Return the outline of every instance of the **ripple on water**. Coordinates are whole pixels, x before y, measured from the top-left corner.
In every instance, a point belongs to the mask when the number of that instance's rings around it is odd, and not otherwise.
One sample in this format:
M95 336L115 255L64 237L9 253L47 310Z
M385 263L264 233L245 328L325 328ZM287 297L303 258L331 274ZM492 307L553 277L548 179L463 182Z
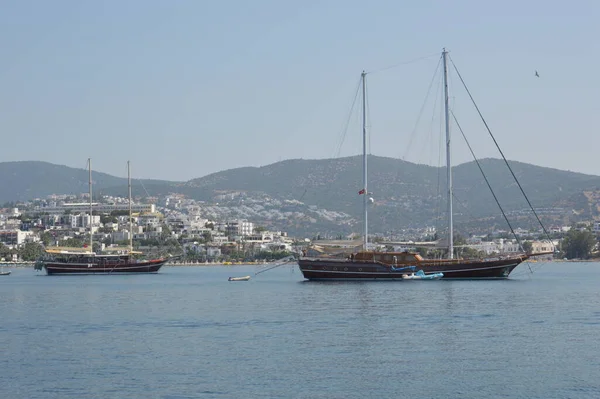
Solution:
M600 398L600 351L596 344L600 312L597 308L600 264L587 263L583 266L571 263L568 270L559 264L542 268L530 279L515 281L441 281L431 284L375 283L303 283L300 274L283 268L259 275L247 284L230 284L226 280L232 272L230 267L190 268L169 267L168 272L154 276L91 276L84 278L35 277L28 270L16 271L14 283L0 285L1 398L114 398L133 397L156 398L376 398L399 397L472 398ZM241 267L235 274L252 274L253 268Z

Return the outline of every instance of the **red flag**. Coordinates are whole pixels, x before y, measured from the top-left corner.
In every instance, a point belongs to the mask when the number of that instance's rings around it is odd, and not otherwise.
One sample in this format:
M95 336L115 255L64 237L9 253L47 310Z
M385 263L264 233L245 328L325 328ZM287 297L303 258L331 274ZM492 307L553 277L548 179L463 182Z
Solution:
M86 248L89 246L86 244L84 244L83 247Z
M366 193L366 191L367 190L363 189L359 191L358 194L361 195Z

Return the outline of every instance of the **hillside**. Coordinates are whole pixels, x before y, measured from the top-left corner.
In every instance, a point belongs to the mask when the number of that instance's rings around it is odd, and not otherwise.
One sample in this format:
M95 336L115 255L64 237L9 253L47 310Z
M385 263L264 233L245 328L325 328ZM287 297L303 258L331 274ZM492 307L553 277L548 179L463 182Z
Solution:
M306 205L346 213L355 220L348 222L350 230L356 230L362 207L361 197L357 194L362 185L361 156L322 160L289 160L258 168L240 168L220 172L187 182L178 190L190 196L209 202L215 202L218 195L236 192L250 197L262 195L281 200L298 200ZM406 228L428 225L441 227L444 223L441 219L445 218L445 169L415 164L392 158L369 156L369 189L375 201L370 213L370 223L373 232L398 232L399 226ZM576 209L581 218L594 216L593 207L587 201L583 193L600 191L600 177L548 168L517 162L509 163L533 205L545 218L548 223L555 221ZM484 219L486 224L498 222L500 228L506 227L499 210L476 164L472 162L454 167L455 218L458 224ZM480 163L504 210L520 216L528 207L527 203L503 161L495 159L483 159ZM534 219L530 217L524 225L531 225ZM560 210L546 208L562 208L562 214L556 215Z
M78 194L88 192L89 173L87 169L74 168L40 161L21 161L17 162L0 162L0 204L10 201L23 201L45 197L52 194ZM104 173L93 171L93 191L119 187L122 193L126 193L127 179L117 177ZM172 183L155 180L143 180L144 185L158 184L164 186Z
M226 170L182 183L149 180L134 184L134 196L157 196L178 193L203 202L202 213L209 218L246 218L266 227L304 234L346 234L360 230L361 198L357 192L362 188L361 156L321 160L288 160L261 167L248 167ZM445 169L411 163L391 158L369 156L369 190L374 200L370 214L371 232L399 232L401 227L443 226L445 217ZM600 177L542 167L519 162L509 162L531 201L547 223L564 222L576 217L582 219L598 216L597 200L600 189ZM1 191L0 202L29 199L55 193L78 193L87 191L87 171L39 162L0 163L0 184L7 189ZM468 226L472 230L478 225L507 227L475 163L471 162L454 167L455 204L454 209L457 226ZM494 159L484 159L481 164L504 210L526 227L535 221L527 210L528 206L503 161ZM101 173L94 172L95 192L121 194L126 193L126 180Z

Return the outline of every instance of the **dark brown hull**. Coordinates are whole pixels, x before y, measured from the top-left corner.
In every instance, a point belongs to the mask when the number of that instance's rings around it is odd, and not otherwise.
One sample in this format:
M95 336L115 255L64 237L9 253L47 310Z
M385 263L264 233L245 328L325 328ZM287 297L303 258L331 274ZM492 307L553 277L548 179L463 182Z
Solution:
M107 264L69 263L54 262L50 261L45 263L44 266L48 275L71 275L94 274L122 274L157 273L162 266L167 262L167 258L142 262L125 262L111 265Z
M301 271L305 279L312 280L380 280L384 281L395 280L402 280L402 275L412 272L399 265L395 269L384 263L368 261L352 261L344 259L310 258L300 258L298 262ZM528 257L522 256L505 259L444 262L423 262L416 265L414 270L423 270L426 274L443 272L443 279L506 279L517 266Z

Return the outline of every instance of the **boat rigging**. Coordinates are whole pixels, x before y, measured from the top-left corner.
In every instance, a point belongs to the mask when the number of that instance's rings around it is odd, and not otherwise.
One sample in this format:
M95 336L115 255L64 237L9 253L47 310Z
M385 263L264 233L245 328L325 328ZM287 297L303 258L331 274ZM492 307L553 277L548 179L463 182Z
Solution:
M425 259L419 254L407 251L401 252L381 252L376 250L370 251L368 239L368 181L367 148L366 71L361 73L362 92L363 186L359 193L363 196L363 238L362 249L345 257L322 253L315 256L301 256L298 261L299 267L305 278L311 280L401 280L406 273L406 268L414 268L422 272L425 276L429 275L447 279L457 278L476 279L505 279L521 263L533 256L552 253L548 252L529 254L524 252L517 254L492 258L462 259L454 259L453 193L452 174L449 94L448 81L448 52L444 48L442 52L445 132L446 140L446 187L448 223L446 259ZM511 173L543 229L547 233L515 175L511 169ZM499 150L498 145L482 115L469 92L471 99ZM460 77L461 81L467 90L464 80ZM506 165L511 168L503 154ZM457 72L456 66L452 63Z

